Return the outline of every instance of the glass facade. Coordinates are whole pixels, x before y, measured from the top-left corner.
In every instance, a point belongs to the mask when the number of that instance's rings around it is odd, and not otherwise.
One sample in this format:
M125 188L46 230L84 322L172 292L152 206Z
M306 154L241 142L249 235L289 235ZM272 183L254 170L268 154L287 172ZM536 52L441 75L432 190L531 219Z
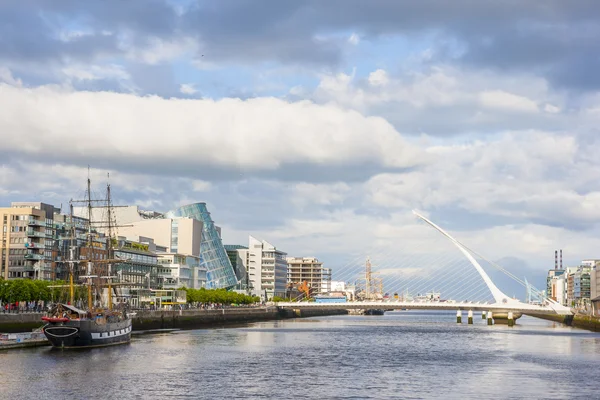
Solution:
M165 213L165 218L172 218L185 217L197 219L203 223L203 228L200 255L202 265L206 267L207 271L207 288L230 288L235 286L238 282L233 267L222 243L222 240L208 211L205 203L196 203L183 206Z

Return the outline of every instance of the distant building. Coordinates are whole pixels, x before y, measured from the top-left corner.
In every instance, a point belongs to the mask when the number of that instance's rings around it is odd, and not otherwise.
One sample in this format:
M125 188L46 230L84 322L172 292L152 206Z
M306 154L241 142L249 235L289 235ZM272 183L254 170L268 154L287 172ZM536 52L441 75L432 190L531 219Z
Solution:
M591 299L596 299L598 302L600 295L600 260L595 260L594 264L591 269L590 274L590 295Z
M151 237L155 239L156 243L167 247L170 253L185 254L201 257L201 264L207 269L207 280L206 287L211 288L233 288L239 282L222 243L220 227L215 225L204 203L195 203L176 208L165 213L141 210L138 206L115 207L113 215L118 225L133 225L129 227L118 227L119 234L127 236L136 235ZM76 214L85 216L87 210L80 208L76 210ZM94 210L93 218L101 218L100 211Z
M164 214L164 217L173 219L183 217L192 218L202 222L202 239L200 249L201 264L207 268L207 288L233 288L239 283L232 265L223 245L221 237L221 231L219 227L215 225L206 207L206 203L194 203L177 208Z
M568 306L573 306L582 307L590 305L591 295L591 276L592 266L591 268L587 262L577 267L569 267L566 271L566 284L567 298L566 302Z
M23 278L48 280L52 278L52 262L55 245L53 240L55 227L53 221L54 213L60 213L59 209L51 205L39 202L13 202L10 207L0 208L0 219L2 226L0 241L0 269L3 279Z
M564 299L564 303L559 301L562 304L566 304L566 289L567 291L566 282L566 274L565 276L566 271L563 269L549 269L547 276L547 283L546 290L547 296L556 301L558 301L557 298L560 297ZM553 283L557 280L562 278L564 286L564 293L561 295L558 294L556 287L553 288Z
M239 283L235 288L236 291L245 292L251 292L252 289L247 269L248 267L248 247L240 245L224 245L225 249Z
M250 284L253 288L253 294L260 297L265 300L272 299L274 296L285 297L287 284L287 264L286 259L287 253L280 250L268 242L259 240L250 235L248 250L248 277Z
M323 267L323 263L316 258L312 257L288 257L287 262L288 266L287 271L287 283L293 285L298 285L306 281L311 291L311 295L314 295L322 293L327 293L331 291L331 269L325 268Z
M200 257L182 254L164 253L158 253L158 262L161 266L162 274L161 273L162 283L162 288L167 289L178 289L182 287L197 289L202 288L206 286L206 268L200 265Z
M168 252L193 256L200 257L203 226L202 222L197 219L186 217L174 218L146 219L128 223L123 227L118 228L118 234L127 237L137 237L142 236L152 238L155 243L166 248Z

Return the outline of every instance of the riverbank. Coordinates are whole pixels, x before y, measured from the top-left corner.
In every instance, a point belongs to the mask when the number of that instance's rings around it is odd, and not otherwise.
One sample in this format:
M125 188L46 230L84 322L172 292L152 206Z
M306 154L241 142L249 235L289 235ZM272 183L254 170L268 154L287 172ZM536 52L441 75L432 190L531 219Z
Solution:
M580 315L561 316L559 315L532 315L534 317L561 323L565 325L597 332L600 332L600 318L588 316Z
M206 327L222 326L224 325L284 319L348 314L346 310L282 310L275 307L262 307L258 308L233 308L206 310L199 309L175 311L158 310L152 311L137 311L132 320L133 331L140 331L160 329L192 329ZM0 314L0 332L12 333L30 331L43 325L41 318L44 314L38 313L26 313L24 314Z

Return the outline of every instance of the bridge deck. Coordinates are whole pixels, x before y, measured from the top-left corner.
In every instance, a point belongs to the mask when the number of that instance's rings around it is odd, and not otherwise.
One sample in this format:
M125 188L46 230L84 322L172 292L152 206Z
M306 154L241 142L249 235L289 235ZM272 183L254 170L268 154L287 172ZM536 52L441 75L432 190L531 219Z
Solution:
M274 304L278 307L290 309L308 309L312 308L323 309L378 309L391 310L406 309L429 310L462 310L502 312L517 312L525 314L550 314L569 315L563 310L556 310L546 305L535 305L518 302L502 303L493 303L447 302L405 302L395 301L385 302L364 301L362 302L328 303L302 302L280 302Z

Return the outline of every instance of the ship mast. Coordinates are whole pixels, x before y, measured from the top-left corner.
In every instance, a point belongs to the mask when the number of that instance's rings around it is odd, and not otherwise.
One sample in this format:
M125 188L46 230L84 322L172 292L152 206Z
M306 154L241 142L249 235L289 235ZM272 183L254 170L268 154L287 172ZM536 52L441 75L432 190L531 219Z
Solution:
M113 248L112 219L112 208L110 183L107 183L107 215L108 223L107 227L108 231L107 250L107 258L109 261L107 265L107 276L106 276L108 287L108 306L109 310L112 310L112 288L111 284L112 282L111 269L112 264L110 262L113 258ZM110 177L108 173L108 178Z
M94 277L92 274L92 261L94 258L94 249L92 233L92 223L93 211L91 199L91 181L89 175L89 167L88 167L87 190L86 201L87 199L88 223L88 255L87 270L88 290L88 309L91 310L93 309L92 295L92 278Z
M75 228L73 216L73 204L71 200L70 204L70 229L69 236L70 234L69 247L69 278L70 300L70 304L74 306L74 261L75 263L74 256L74 245L75 245L74 241L76 241L75 234Z

